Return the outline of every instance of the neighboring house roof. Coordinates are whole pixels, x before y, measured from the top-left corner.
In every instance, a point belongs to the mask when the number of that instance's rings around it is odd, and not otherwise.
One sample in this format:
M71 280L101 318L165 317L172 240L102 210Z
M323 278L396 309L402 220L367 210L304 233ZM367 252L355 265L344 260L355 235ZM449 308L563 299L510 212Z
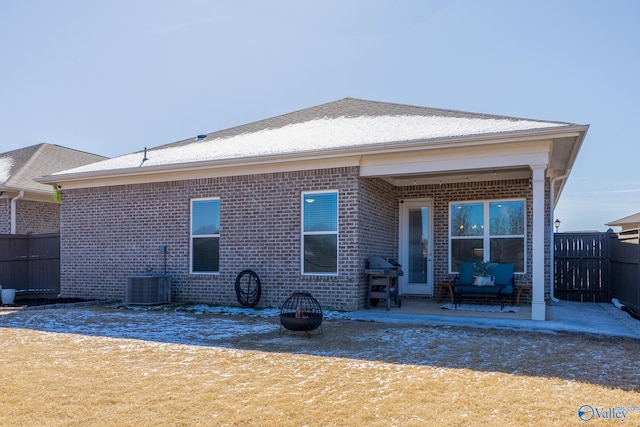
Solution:
M105 160L106 157L45 143L0 153L0 192L16 192L23 191L32 195L43 195L50 198L53 191L53 187L35 181L36 178L51 174L61 170L72 168L94 162Z
M577 139L578 143L560 144L547 150L555 150L558 165L553 167L568 173L588 126L576 125L570 123L517 118L346 98L340 100L205 135L195 136L188 139L92 164L60 172L44 178L41 182L56 183L64 182L82 186L96 185L100 179L104 186L118 178L121 183L126 175L130 182L139 182L146 174L146 182L167 178L167 173L201 170L220 170L243 166L257 174L268 165L273 169L275 164L301 168L303 162L319 164L322 159L334 159L351 157L351 162L360 162L366 156L437 149L444 150L463 146L520 140L525 141L543 137L550 141L561 137ZM540 162L553 164L548 152Z
M640 212L605 224L610 227L614 226L618 226L622 227L622 231L633 229L636 229L640 228Z

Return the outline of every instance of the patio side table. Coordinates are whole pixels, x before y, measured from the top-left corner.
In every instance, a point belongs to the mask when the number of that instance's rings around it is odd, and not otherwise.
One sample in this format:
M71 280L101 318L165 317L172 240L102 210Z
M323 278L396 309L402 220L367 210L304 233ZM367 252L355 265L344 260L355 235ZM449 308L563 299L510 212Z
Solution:
M516 284L517 291L516 296L516 306L520 306L520 300L523 290L528 290L531 294L532 290L532 284Z
M454 283L452 282L440 282L438 286L438 289L436 297L436 303L440 303L442 299L442 293L444 288L448 289L449 295L450 295L451 303L455 303L454 296Z

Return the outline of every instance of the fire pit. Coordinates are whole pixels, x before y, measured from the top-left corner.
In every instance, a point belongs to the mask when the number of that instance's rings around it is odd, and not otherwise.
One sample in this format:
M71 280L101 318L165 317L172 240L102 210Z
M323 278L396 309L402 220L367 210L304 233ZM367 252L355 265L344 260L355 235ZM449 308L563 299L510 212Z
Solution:
M280 336L283 332L282 327L292 331L305 331L310 339L310 332L319 328L321 333L321 325L323 318L322 308L319 303L310 293L302 292L293 293L293 294L285 300L280 309L280 321L281 323Z

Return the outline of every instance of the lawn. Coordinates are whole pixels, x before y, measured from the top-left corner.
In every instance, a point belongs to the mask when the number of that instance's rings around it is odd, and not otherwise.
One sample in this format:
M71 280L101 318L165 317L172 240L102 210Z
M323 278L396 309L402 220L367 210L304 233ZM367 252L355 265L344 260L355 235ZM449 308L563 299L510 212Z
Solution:
M640 359L637 355L640 342L632 339L467 328L396 325L335 319L325 320L322 333L311 336L287 332L280 336L277 319L188 312L141 312L101 307L69 309L25 310L0 316L0 352L3 366L0 372L0 426L205 426L218 425L341 426L440 425L455 426L582 425L577 411L584 404L600 411L588 425L607 425L621 421L600 416L611 408L625 407L625 425L640 425Z

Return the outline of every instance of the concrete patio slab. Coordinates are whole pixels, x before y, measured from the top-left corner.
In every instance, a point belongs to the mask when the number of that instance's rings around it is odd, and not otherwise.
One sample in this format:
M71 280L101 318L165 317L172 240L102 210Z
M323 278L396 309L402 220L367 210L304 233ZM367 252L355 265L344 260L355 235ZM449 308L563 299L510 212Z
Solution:
M436 303L432 300L416 299L403 299L401 307L392 307L388 312L382 305L368 309L351 313L350 318L357 320L396 323L408 323L424 325L440 325L463 326L493 329L505 329L550 332L568 332L610 336L628 337L640 339L640 322L610 303L589 303L561 301L547 305L546 321L538 321L530 320L531 308L524 304L518 313L484 313L441 310L442 303Z

